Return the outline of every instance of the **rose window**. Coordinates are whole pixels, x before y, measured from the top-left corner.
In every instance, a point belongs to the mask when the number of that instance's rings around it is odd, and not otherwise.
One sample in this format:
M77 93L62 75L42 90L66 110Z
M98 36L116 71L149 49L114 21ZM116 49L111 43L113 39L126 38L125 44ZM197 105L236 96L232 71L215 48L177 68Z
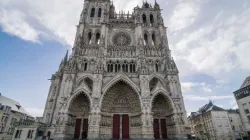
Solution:
M120 46L126 46L130 45L131 41L131 38L129 34L123 32L119 32L121 33L118 33L114 36L113 41L114 44Z

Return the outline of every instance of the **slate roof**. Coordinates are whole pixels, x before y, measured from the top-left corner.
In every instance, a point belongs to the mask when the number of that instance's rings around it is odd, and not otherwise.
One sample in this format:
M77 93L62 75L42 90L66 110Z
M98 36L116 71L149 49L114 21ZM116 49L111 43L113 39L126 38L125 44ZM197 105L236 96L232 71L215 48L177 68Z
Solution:
M1 95L0 93L0 102L2 105L11 107L11 110L18 112L23 113L30 116L28 112L21 106L19 102L16 101Z
M203 106L196 112L191 112L191 115L189 116L193 117L197 116L203 113L211 111L226 111L226 110L222 108L215 105L210 101L209 103Z
M248 77L247 77L243 83L240 88L242 88L246 87L250 85L250 76Z

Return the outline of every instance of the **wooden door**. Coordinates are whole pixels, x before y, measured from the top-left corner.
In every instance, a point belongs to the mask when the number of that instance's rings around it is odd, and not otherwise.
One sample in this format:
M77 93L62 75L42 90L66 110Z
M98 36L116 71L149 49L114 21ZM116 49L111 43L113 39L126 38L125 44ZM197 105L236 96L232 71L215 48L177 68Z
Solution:
M127 115L123 115L122 118L122 138L125 139L129 139L129 116Z
M161 119L161 131L162 137L163 139L167 139L167 132L166 123L166 119Z
M84 119L83 122L83 130L87 132L88 134L88 119Z
M156 139L160 139L159 128L159 120L158 119L154 119L154 138Z
M74 138L79 138L80 137L81 129L81 119L76 119L75 127L75 131Z
M113 139L119 139L120 137L120 115L114 115L113 118Z

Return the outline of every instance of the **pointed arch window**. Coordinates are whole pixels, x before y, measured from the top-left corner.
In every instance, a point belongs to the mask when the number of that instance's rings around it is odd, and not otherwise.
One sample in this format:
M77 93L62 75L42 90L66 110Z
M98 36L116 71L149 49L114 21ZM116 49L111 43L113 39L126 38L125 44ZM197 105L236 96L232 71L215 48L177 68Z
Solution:
M95 15L95 8L92 8L91 10L90 17L94 17Z
M148 36L145 32L144 37L144 45L148 45Z
M142 15L143 23L147 24L145 23L147 23L147 18L145 14Z
M156 45L156 38L154 32L152 35L152 45Z
M96 36L96 44L100 44L100 33L97 33Z
M90 31L88 34L88 44L91 44L92 37L92 33Z
M82 65L82 67L83 71L87 71L88 64L86 60L85 60Z
M102 9L100 7L98 10L98 17L101 17L102 13Z
M150 25L153 26L154 24L154 17L151 13L150 18Z
M155 68L156 72L159 72L159 64L158 60L155 64Z

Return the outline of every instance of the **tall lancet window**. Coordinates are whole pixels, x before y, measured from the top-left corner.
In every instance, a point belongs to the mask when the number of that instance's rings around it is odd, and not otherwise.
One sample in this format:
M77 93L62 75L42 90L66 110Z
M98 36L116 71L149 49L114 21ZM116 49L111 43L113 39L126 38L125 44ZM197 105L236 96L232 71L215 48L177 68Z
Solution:
M92 33L90 31L88 34L88 44L89 44L93 43L91 42L92 38Z
M147 19L145 14L142 15L143 23L147 24L145 23L147 23Z
M159 72L159 64L158 60L155 64L155 68L156 72Z
M99 7L98 13L98 17L101 17L102 13L102 9L100 8Z
M92 8L91 10L90 17L94 17L95 15L95 8Z
M144 45L148 45L148 36L145 32L144 37Z
M152 45L156 45L156 38L154 32L152 35Z
M100 33L97 33L96 36L96 44L100 44Z
M151 13L150 18L150 23L152 27L154 24L154 17Z

